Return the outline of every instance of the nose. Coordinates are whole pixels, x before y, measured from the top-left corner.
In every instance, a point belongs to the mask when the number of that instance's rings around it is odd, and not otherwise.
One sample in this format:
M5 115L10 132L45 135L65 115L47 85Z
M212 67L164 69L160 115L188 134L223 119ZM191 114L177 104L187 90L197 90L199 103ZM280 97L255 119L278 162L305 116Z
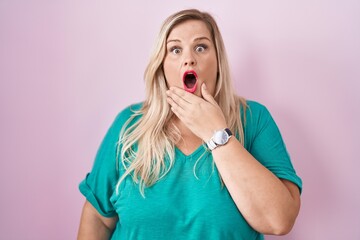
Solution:
M191 52L187 52L189 53L184 54L184 58L183 65L186 66L192 66L196 65L196 60L192 53Z

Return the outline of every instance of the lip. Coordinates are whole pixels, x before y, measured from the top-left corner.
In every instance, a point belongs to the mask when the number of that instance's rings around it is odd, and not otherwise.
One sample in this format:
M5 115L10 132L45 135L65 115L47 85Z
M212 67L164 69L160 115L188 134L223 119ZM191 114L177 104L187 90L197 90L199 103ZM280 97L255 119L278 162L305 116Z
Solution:
M193 70L187 70L189 71L185 71L183 75L183 82L184 90L191 93L194 93L196 90L197 89L198 77L195 71ZM185 83L185 78L188 73L189 75L189 73L193 74L195 76L196 80L196 81L193 87L192 88L188 88Z

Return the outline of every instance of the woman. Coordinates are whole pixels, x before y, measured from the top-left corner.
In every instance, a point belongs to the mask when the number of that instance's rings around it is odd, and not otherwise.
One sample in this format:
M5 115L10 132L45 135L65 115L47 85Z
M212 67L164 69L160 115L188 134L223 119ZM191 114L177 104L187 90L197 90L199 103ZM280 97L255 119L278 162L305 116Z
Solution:
M214 19L207 13L192 9L178 12L167 18L161 29L155 49L145 73L146 98L143 103L132 105L120 113L106 135L99 150L92 170L80 185L80 190L87 198L83 210L78 239L263 239L263 234L287 234L291 229L299 212L300 202L301 179L296 175L278 129L270 114L264 106L252 101L247 101L235 95L230 79L229 69L222 38Z

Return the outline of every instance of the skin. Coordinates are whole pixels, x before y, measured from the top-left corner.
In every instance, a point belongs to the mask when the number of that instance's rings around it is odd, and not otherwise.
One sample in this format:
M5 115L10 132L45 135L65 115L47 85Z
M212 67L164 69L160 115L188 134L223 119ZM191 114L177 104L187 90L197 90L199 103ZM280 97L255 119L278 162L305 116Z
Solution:
M183 140L176 146L187 155L199 147L204 141L208 141L212 136L214 131L227 127L224 115L213 97L216 81L217 68L213 63L217 61L214 47L208 30L203 22L195 20L189 20L175 27L168 37L168 49L173 50L171 40L175 39L181 51L168 51L164 61L164 70L168 86L167 99L175 116L173 121L181 131ZM249 224L256 230L265 234L283 235L289 232L292 228L300 208L300 195L298 187L292 182L280 179L258 162L241 144L236 138L232 137L226 145L217 148L212 151L214 161L228 190L238 208ZM182 72L190 67L199 71L199 87L194 94L186 92L182 85ZM196 51L194 38L209 38L210 43L206 53Z
M80 240L105 240L109 239L116 225L118 218L116 217L112 217L110 218L101 216L95 208L86 200L83 207L77 239Z
M217 61L215 47L211 38L211 36L205 24L200 21L187 21L179 25L172 30L168 36L166 48L167 48L167 53L163 63L163 67L168 86L171 87L176 87L183 88L183 74L189 70L193 70L197 73L198 79L198 87L194 94L200 97L201 95L201 91L200 87L202 83L206 83L210 92L214 94L217 75ZM197 63L201 61L201 65Z
M180 89L184 89L183 84L183 73L189 70L194 70L197 74L197 90L192 94L201 98L201 87L203 83L206 83L208 90L212 95L214 95L217 78L217 63L216 50L209 31L205 23L197 20L188 20L173 28L168 37L166 46L167 50L167 53L163 62L163 67L168 87L172 90L175 86ZM181 131L183 140L176 145L184 154L189 154L202 144L202 139L198 137L200 133L192 132L188 126L189 123L182 122L179 118L174 118L173 121ZM218 125L222 124L226 119L218 119ZM169 94L168 101L171 104L173 100ZM204 129L211 127L212 126L208 126Z
M213 97L216 83L217 69L217 62L214 45L205 24L201 21L189 20L175 27L169 35L167 42L167 52L164 62L164 70L168 86L167 99L175 115L172 120L181 131L183 140L178 143L177 147L186 154L190 154L204 142L210 139L214 131L227 127L224 115ZM232 137L226 145L219 147L212 151L214 161L226 186L238 208L251 226L256 230L262 233L279 235L288 233L291 229L299 212L300 204L300 194L296 185L288 181L279 179L257 161L251 154L247 152L236 138ZM87 200L83 208L77 240L108 239L115 228L118 217L109 218L101 216ZM183 88L182 75L187 70L195 70L198 75L198 88L193 94L186 92ZM207 48L203 49L205 44Z

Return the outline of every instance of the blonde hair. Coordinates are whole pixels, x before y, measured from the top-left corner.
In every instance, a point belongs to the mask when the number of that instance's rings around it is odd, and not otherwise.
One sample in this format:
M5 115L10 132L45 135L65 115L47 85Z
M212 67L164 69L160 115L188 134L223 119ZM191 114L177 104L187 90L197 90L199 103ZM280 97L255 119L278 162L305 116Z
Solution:
M170 121L173 114L166 100L166 94L167 86L162 64L166 54L166 41L168 36L174 27L188 20L199 20L204 22L210 31L216 50L218 65L218 77L216 85L214 97L222 110L230 129L238 136L242 145L244 141L244 136L240 111L241 105L245 114L246 103L245 99L239 97L235 94L230 76L230 72L224 45L219 29L214 19L210 14L193 9L188 9L176 13L170 16L164 21L157 39L156 44L145 72L144 77L145 81L146 97L141 109L134 112L124 125L120 133L117 158L121 163L125 170L124 174L119 179L116 189L118 191L121 183L127 176L131 175L134 182L139 183L140 192L144 197L144 188L154 184L165 175L171 168L174 162L174 148L176 144L181 138L181 134L178 128ZM139 119L133 123L134 118Z

